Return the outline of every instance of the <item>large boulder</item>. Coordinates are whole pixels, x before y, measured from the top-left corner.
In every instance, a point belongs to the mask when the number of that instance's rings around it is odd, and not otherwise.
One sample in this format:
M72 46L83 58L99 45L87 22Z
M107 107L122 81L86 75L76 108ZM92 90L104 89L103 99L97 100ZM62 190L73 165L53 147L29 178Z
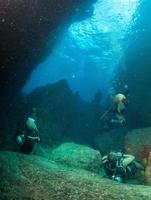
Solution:
M112 150L122 150L124 145L124 137L127 131L126 129L117 129L97 135L95 139L94 140L94 144L97 149L103 154L107 154Z
M148 157L150 150L151 152L151 128L145 128L141 129L131 130L130 133L129 131L125 137L125 148L126 152L131 154L135 155L136 159L141 160L139 161L143 161Z
M102 178L98 175L84 170L70 168L63 166L44 158L36 156L30 155L25 155L17 153L1 151L0 154L0 200L19 200L23 199L34 200L63 200L67 199L78 200L94 200L92 199L101 200L139 200L151 200L151 189L149 186L127 185L117 183L111 180L106 179Z
M101 156L100 152L91 148L86 146L73 143L64 143L52 151L51 155L51 159L59 163L64 164L71 167L79 168L88 170L94 172L99 172L100 168L102 163Z

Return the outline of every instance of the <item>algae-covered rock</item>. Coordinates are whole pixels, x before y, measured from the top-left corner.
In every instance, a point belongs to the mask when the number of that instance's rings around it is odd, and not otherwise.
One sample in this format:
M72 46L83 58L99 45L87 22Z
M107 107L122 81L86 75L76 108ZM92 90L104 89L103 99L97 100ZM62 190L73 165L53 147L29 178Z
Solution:
M143 160L148 157L148 155L151 150L151 128L142 128L144 129L139 129L133 130L127 133L126 137L125 138L125 146L126 152L132 154L133 156L134 154L136 158L141 161L145 161Z
M124 137L127 130L125 129L117 129L97 135L94 140L94 144L97 149L103 154L107 154L108 153L112 150L122 150L124 145Z
M54 200L68 200L66 199L75 200L151 200L151 187L147 186L129 185L124 184L120 184L108 179L102 178L98 175L85 170L69 168L58 164L54 162L44 158L32 155L26 155L18 153L9 152L1 151L0 154L0 199L3 200Z
M102 163L101 159L101 155L100 152L89 147L83 145L79 145L74 143L64 143L52 151L51 155L51 159L59 163L64 164L68 166L73 167L84 169L94 172L99 172Z

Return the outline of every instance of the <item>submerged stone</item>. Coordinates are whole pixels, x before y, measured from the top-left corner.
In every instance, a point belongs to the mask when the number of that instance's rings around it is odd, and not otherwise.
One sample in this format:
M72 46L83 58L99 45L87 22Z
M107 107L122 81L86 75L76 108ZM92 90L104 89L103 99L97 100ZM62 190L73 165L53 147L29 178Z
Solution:
M136 129L131 131L127 133L126 137L125 138L125 148L126 152L131 154L134 155L135 155L136 159L141 160L139 161L143 161L148 157L150 150L151 152L151 128L149 127L150 128Z
M101 167L102 162L101 157L101 155L99 151L86 146L73 143L64 143L52 151L51 158L53 160L56 162L72 167L79 168L98 173Z

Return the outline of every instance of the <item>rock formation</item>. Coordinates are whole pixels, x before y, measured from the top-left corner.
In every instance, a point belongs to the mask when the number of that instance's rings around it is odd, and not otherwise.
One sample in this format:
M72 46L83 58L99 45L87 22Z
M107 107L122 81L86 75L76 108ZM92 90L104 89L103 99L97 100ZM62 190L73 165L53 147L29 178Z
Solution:
M151 150L151 128L146 128L142 129L137 129L129 131L125 137L125 148L126 152L131 154L134 155L135 155L136 159L142 161L147 158L149 153Z
M89 147L83 146L85 145L80 145L73 143L64 143L52 151L50 158L58 163L59 163L72 167L76 168L85 169L89 171L99 173L100 167L101 169L102 161L100 152Z

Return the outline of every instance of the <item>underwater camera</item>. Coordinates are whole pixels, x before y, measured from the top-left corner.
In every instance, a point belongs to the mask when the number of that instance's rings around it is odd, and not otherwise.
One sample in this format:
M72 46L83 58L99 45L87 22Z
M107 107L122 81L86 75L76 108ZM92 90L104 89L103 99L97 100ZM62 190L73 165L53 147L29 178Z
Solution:
M22 146L24 144L25 140L25 136L22 134L23 135L19 135L16 137L16 141L19 146Z

